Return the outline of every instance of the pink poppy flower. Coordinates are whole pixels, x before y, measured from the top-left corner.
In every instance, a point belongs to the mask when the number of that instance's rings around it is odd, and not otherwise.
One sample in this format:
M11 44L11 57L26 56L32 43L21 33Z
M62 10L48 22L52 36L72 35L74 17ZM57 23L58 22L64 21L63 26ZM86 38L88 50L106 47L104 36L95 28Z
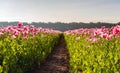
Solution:
M18 22L18 28L21 28L22 27L22 23L20 22Z

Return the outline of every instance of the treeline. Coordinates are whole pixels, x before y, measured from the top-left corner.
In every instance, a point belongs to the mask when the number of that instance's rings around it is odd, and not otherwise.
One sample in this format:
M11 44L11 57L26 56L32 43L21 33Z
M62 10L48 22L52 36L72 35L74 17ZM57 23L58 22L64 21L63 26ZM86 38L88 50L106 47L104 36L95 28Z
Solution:
M23 22L23 25L35 25L33 26L37 27L50 28L62 31L70 30L74 29L83 28L100 28L102 26L111 27L116 25L120 25L120 22L115 24L116 23L112 24L114 23L107 23L99 22L95 23L91 22L90 23L86 23L78 22L80 23L74 22L68 23L56 22L54 23L50 22L46 23L42 22L35 22L29 23ZM2 27L10 25L15 25L19 22L0 22L0 27Z

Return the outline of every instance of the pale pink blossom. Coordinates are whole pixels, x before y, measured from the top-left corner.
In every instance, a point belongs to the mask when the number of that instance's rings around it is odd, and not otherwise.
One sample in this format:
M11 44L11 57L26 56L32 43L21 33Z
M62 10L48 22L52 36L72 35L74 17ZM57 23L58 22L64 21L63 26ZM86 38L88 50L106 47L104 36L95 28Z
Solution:
M4 33L0 32L0 37L4 35L2 34Z
M14 39L17 37L14 35L12 35L11 38Z
M109 35L106 33L104 33L100 35L102 38L105 38Z
M105 38L108 40L110 40L111 39L113 35L111 35L113 34L109 35Z

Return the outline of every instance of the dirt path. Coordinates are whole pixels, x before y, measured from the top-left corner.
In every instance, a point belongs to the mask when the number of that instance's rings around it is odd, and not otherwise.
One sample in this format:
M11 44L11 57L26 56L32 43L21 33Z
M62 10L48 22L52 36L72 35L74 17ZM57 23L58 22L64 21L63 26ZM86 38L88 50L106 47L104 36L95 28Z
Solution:
M69 66L69 60L68 51L65 47L65 41L63 36L62 36L57 46L54 48L52 53L47 57L46 62L45 62L41 65L40 69L35 72L36 73L69 73L69 69L68 64Z

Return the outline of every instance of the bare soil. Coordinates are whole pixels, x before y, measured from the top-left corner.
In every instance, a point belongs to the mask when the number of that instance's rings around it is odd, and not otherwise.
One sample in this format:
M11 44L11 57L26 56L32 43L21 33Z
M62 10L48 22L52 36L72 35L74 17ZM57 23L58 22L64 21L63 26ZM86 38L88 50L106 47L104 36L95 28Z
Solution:
M65 41L63 35L60 39L60 41L59 41L57 46L53 49L52 53L46 58L46 61L41 64L40 68L34 71L34 73L69 73L69 55L68 51L65 47Z

